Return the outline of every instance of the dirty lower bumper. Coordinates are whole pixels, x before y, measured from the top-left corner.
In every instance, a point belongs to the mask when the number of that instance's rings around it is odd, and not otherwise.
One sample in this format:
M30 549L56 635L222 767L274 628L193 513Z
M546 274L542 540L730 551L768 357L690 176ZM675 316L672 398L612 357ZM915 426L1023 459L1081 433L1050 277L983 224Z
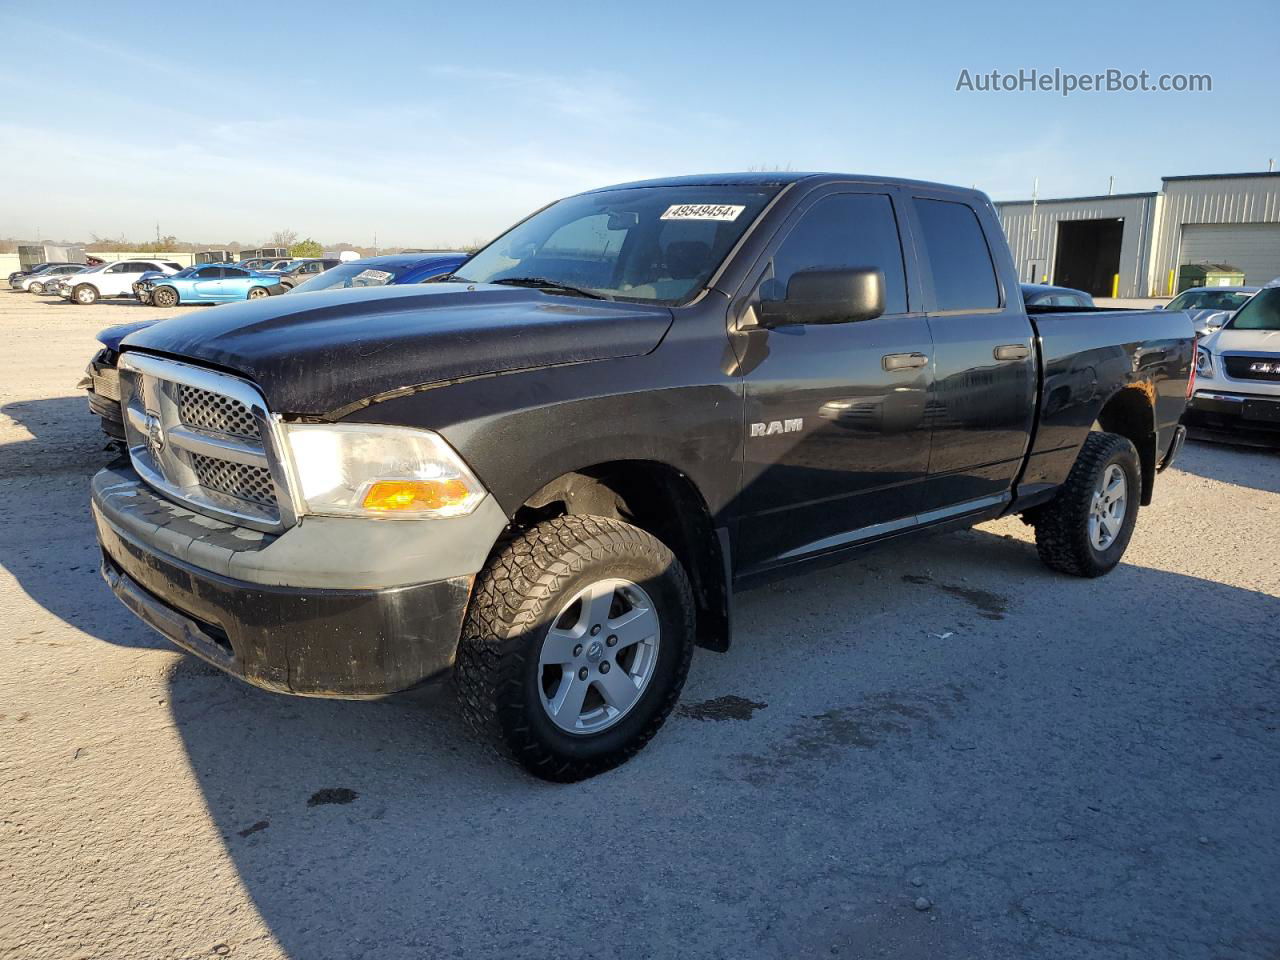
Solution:
M135 615L182 648L255 685L280 692L323 697L372 698L407 689L451 668L474 575L468 573L425 582L352 589L282 585L244 580L195 565L164 550L160 532L172 539L183 529L181 517L159 524L153 537L138 517L154 519L181 511L138 484L137 490L120 478L132 472L125 468L107 469L94 478L93 513L102 550L102 575L115 594Z
M1196 431L1197 435L1235 442L1247 442L1271 446L1280 444L1280 396L1241 394L1207 390L1195 392L1181 422Z

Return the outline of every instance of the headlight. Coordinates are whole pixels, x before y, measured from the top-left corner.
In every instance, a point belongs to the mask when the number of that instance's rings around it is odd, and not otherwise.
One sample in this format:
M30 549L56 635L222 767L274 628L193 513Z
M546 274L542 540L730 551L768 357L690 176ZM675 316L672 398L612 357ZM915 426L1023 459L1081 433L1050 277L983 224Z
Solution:
M294 475L306 513L327 515L400 518L455 517L471 513L486 494L484 488L449 445L434 432L402 427L356 424L284 424Z
M1205 347L1197 347L1196 352L1196 373L1197 377L1213 377L1213 365L1211 353Z

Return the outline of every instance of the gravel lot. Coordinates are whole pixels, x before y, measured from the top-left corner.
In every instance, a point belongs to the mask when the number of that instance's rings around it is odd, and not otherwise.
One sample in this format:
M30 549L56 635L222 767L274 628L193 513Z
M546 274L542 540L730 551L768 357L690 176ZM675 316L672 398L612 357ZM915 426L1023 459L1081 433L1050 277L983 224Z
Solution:
M737 644L727 656L698 651L681 711L634 762L579 786L547 786L493 760L464 736L445 687L370 704L300 700L256 691L176 652L120 608L100 580L86 502L87 477L110 457L75 385L101 326L162 313L119 301L83 308L0 290L5 369L0 384L0 955L28 958L664 957L1115 958L1274 958L1280 955L1280 453L1193 444L1158 484L1156 504L1143 512L1124 566L1098 582L1058 577L1039 566L1025 526L1015 519L890 547L811 577L739 595Z

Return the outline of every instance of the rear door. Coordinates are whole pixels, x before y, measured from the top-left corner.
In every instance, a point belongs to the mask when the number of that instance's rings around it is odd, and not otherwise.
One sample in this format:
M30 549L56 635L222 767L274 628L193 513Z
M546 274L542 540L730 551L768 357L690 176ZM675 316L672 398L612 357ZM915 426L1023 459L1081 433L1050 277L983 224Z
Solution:
M1000 282L996 262L1009 259L998 226L988 208L973 201L973 195L913 190L910 204L912 223L922 270L934 362L934 377L928 403L932 438L928 475L920 505L922 522L989 508L1007 499L1027 450L1033 419L1036 378L1033 332L1016 290L1006 290Z
M235 267L223 267L223 278L220 288L220 299L235 300L247 298L249 286L249 272Z
M930 443L924 407L931 380L932 343L900 235L901 198L893 188L871 190L831 185L805 199L778 232L749 281L746 310L754 310L761 300L783 299L789 279L797 271L822 267L878 267L886 279L886 313L872 320L830 325L807 325L752 331L737 339L746 381L745 454L736 563L745 572L836 550L912 524L926 476Z

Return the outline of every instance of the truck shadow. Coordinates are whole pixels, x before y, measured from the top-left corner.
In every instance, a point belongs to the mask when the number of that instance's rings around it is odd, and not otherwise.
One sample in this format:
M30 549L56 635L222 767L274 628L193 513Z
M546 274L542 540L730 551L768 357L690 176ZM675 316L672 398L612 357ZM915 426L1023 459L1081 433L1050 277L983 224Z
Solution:
M0 444L0 564L34 601L72 626L108 643L132 647L163 648L166 643L124 611L102 584L98 571L100 559L88 506L89 477L116 457L82 394L6 403L0 413L18 427L18 438Z
M1252 740L1278 719L1270 695L1280 664L1257 643L1275 635L1276 597L1129 564L1096 582L1058 577L1040 568L1030 544L984 528L893 545L806 577L738 594L736 644L726 656L698 650L684 703L647 750L614 772L570 787L542 784L495 759L466 735L447 686L373 703L298 700L253 690L193 661L169 679L169 704L205 802L248 894L282 952L289 957L372 956L589 956L606 943L612 956L831 956L888 950L894 956L969 957L1040 935L1009 905L1035 895L1037 914L1064 912L1083 937L1121 937L1119 913L1144 910L1172 944L1209 924L1264 928L1262 899L1249 899L1249 878L1279 852L1274 829L1255 836L1256 853L1188 864L1168 825L1182 824L1194 852L1198 813L1276 789L1275 750ZM927 876L929 896L950 906L932 926L910 908L916 872ZM1221 890L1210 919L1186 908L1192 890ZM1261 830L1264 805L1245 806L1233 831ZM1124 878L1141 867L1148 883L1127 893Z

